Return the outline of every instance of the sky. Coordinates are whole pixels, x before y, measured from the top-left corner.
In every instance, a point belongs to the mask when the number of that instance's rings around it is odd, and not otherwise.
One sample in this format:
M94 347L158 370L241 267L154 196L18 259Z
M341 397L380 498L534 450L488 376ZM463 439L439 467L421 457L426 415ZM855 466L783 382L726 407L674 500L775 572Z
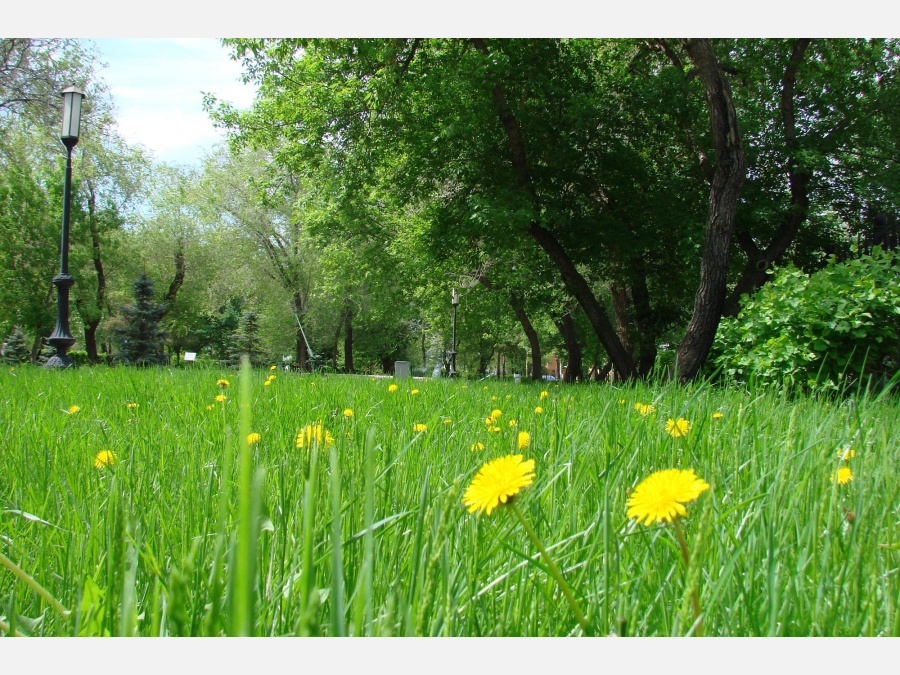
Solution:
M196 164L215 144L224 140L224 132L215 128L202 106L203 92L208 92L241 108L250 107L256 89L239 81L242 71L240 63L229 59L229 51L213 38L104 38L85 41L95 43L105 67L99 73L106 83L115 102L119 132L129 143L142 145L151 151L159 163Z

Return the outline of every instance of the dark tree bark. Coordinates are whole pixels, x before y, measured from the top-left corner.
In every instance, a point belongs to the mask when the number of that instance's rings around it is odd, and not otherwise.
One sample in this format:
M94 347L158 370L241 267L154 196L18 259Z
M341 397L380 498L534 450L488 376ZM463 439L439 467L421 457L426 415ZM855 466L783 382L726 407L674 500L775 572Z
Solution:
M566 383L573 383L584 378L582 350L573 319L570 312L566 311L561 315L554 317L554 322L563 339L566 346L567 356L567 365L563 378Z
M510 302L515 314L523 329L530 345L532 361L531 368L531 377L533 381L541 381L542 377L542 355L540 347L538 335L525 311L522 299L517 294L513 293L510 296Z
M185 262L185 244L183 239L179 237L176 242L176 249L174 254L175 268L175 274L164 299L166 313L175 303L179 291L184 282L186 269Z
M702 255L700 281L695 298L693 314L685 334L675 351L680 382L686 382L695 378L707 356L718 327L725 298L728 256L734 229L735 212L740 191L746 172L746 162L741 144L736 114L731 96L730 87L718 63L708 39L683 39L683 45L695 67L703 85L709 111L712 137L715 150L716 164L710 192L705 241Z
M633 358L634 348L631 326L631 321L629 309L631 304L626 290L619 282L613 282L610 286L610 290L613 302L613 307L616 324L616 332L626 352Z
M308 363L305 338L299 321L299 317L303 315L304 309L303 295L298 292L293 295L293 306L296 318L298 317L298 326L296 331L295 344L295 352L297 368L301 370L308 370Z
M657 354L658 325L654 318L649 295L643 261L637 260L632 262L633 278L631 289L635 323L637 327L639 356L638 369L638 375L642 378L647 377L654 366Z
M353 358L353 339L352 308L348 305L346 312L344 325L345 329L344 338L344 369L346 373L351 373L355 372Z
M768 278L767 271L788 249L808 216L809 206L808 192L812 174L809 170L800 168L798 161L798 155L801 149L798 141L794 103L796 75L812 39L802 38L795 41L782 81L780 108L783 133L788 156L786 166L790 195L790 205L782 217L776 234L765 249L760 249L749 232L744 231L736 233L736 239L747 256L747 262L739 280L724 304L723 315L736 316L740 309L741 295L752 293L766 283Z

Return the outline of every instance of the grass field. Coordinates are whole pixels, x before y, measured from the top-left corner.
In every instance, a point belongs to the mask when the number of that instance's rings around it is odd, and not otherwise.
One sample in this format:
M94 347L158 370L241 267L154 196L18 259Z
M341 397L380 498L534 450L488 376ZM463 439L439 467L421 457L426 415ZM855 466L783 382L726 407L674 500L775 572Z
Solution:
M814 399L667 384L574 386L304 375L265 370L250 371L99 368L57 372L22 366L0 372L0 633L32 635L274 635L557 636L577 635L848 636L900 635L900 411L895 398ZM686 505L687 515L671 523L645 525L626 515L629 493L654 471L689 468L712 486ZM468 512L462 498L477 471L489 460L517 454L534 461L534 482L490 514ZM665 430L668 419L688 421L686 436L676 438Z

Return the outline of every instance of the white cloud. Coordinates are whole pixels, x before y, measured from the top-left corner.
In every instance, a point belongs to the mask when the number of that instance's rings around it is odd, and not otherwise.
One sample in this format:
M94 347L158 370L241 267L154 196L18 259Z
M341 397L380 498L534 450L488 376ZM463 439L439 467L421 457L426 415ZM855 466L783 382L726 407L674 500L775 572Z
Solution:
M224 139L223 132L215 128L202 107L203 91L242 108L250 107L255 93L254 87L242 83L240 63L230 60L228 51L215 39L180 39L103 39L95 41L103 61L109 65L101 73L115 101L120 132L130 142L139 143L150 149L161 162L195 163L216 143Z

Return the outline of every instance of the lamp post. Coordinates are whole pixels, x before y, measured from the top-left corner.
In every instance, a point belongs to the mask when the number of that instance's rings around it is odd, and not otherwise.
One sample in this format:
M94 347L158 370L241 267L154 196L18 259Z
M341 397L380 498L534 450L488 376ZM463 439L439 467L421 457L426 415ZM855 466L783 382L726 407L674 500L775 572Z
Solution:
M459 303L459 296L457 291L454 287L451 298L453 309L452 340L452 344L450 354L450 366L449 377L454 378L458 376L456 369L456 357L457 353L456 348L456 334L457 310Z
M56 285L58 298L56 326L48 341L58 352L47 361L45 368L67 368L73 366L73 360L65 354L75 342L75 338L71 336L69 328L69 289L75 283L68 271L71 182L71 160L72 150L79 140L82 102L85 94L73 85L62 90L63 104L63 126L60 138L67 151L65 172L62 231L60 249L61 266L59 274L52 279L52 283Z

